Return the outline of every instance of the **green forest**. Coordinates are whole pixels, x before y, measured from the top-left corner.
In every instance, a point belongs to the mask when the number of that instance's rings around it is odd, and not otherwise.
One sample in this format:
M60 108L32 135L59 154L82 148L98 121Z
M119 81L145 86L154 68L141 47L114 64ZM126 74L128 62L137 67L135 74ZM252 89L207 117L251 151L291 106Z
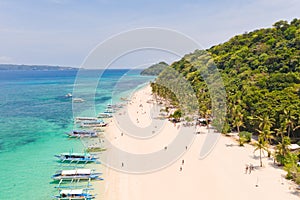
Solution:
M140 74L146 76L156 76L160 74L165 68L166 66L167 68L168 64L162 61L163 62L160 62L151 66L148 68L143 70Z
M276 146L276 159L279 164L289 166L289 176L295 178L295 174L300 172L300 170L293 165L298 159L296 155L289 153L287 146L291 143L300 143L300 45L300 19L295 19L290 22L282 21L275 22L272 27L261 29L235 36L226 42L212 47L206 50L197 50L193 53L186 55L180 60L171 64L170 69L175 70L191 84L198 99L198 113L201 117L212 118L217 116L212 116L212 107L211 92L208 87L207 82L213 83L214 79L204 81L205 71L215 66L218 70L221 76L226 92L226 116L224 119L225 123L221 131L225 134L232 131L238 132L242 142L242 137L241 132L255 135L257 139L256 147L258 151L267 150L271 144ZM151 85L154 93L171 101L173 105L178 105L178 100L175 94L168 88L159 84L159 80L164 79L164 77L169 76L167 70L164 70ZM295 167L291 170L291 165Z

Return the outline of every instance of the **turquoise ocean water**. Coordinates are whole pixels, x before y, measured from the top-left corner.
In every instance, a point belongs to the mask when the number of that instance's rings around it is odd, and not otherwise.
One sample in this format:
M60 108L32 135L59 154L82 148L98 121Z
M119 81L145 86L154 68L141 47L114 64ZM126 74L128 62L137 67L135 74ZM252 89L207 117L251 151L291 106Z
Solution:
M0 184L0 199L21 199L25 200L40 199L51 199L51 196L57 194L57 190L53 188L55 184L50 184L51 180L51 175L57 170L61 169L60 165L55 159L53 155L62 152L67 152L71 150L82 152L84 147L79 139L68 139L63 132L73 129L73 123L72 104L71 99L64 96L68 93L72 93L74 82L76 78L77 71L0 71ZM121 96L127 96L137 88L153 79L153 77L143 77L139 75L140 70L108 70L102 75L101 82L98 86L95 98L96 109L97 113L103 111L106 105L111 102L113 97L113 103L118 102ZM89 73L94 74L95 72L87 70L85 78L90 79ZM85 93L89 93L87 86ZM119 83L117 89L114 87ZM99 81L93 77L94 81ZM82 105L84 109L84 103Z

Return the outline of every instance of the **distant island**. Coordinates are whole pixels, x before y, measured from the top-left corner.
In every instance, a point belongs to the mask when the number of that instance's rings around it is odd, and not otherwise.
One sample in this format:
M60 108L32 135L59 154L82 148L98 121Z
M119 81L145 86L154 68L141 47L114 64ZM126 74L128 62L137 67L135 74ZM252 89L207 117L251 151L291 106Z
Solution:
M5 71L12 70L24 70L28 71L33 70L42 71L59 70L77 70L77 68L69 67L54 66L42 65L25 65L7 64L0 64L0 70L7 70Z
M165 62L160 62L156 64L155 64L144 70L140 73L141 75L148 76L157 76L166 68L164 67L170 66Z

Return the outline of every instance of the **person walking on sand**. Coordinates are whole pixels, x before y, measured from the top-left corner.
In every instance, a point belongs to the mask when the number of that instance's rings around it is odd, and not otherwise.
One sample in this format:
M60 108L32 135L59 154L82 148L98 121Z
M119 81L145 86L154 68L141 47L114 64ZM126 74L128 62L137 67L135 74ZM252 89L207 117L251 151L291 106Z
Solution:
M180 167L180 171L182 171L182 167Z
M249 174L251 174L251 172L254 168L252 164L250 162L249 169Z
M184 160L182 160L182 165L184 165Z
M246 164L245 173L246 175L248 171L249 166L248 168L248 164Z

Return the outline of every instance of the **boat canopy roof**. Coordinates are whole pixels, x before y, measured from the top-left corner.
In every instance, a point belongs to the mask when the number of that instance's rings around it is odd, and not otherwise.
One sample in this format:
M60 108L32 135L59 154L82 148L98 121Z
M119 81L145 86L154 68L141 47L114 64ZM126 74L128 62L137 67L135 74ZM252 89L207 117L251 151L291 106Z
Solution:
M62 170L61 174L63 175L67 175L80 174L91 174L91 169L79 169L75 170Z
M88 153L71 153L67 152L69 153L61 153L61 155L75 156L90 156L90 154Z
M92 117L77 117L74 119L79 119L86 120L90 119L91 120L96 120L98 118Z
M100 119L99 120L91 121L85 121L81 123L86 124L100 123L104 123L104 121Z
M112 116L112 114L105 112L101 112L103 113L99 113L99 115L103 115Z
M79 189L75 190L61 190L60 194L67 194L74 195L78 195L83 193L83 189Z

